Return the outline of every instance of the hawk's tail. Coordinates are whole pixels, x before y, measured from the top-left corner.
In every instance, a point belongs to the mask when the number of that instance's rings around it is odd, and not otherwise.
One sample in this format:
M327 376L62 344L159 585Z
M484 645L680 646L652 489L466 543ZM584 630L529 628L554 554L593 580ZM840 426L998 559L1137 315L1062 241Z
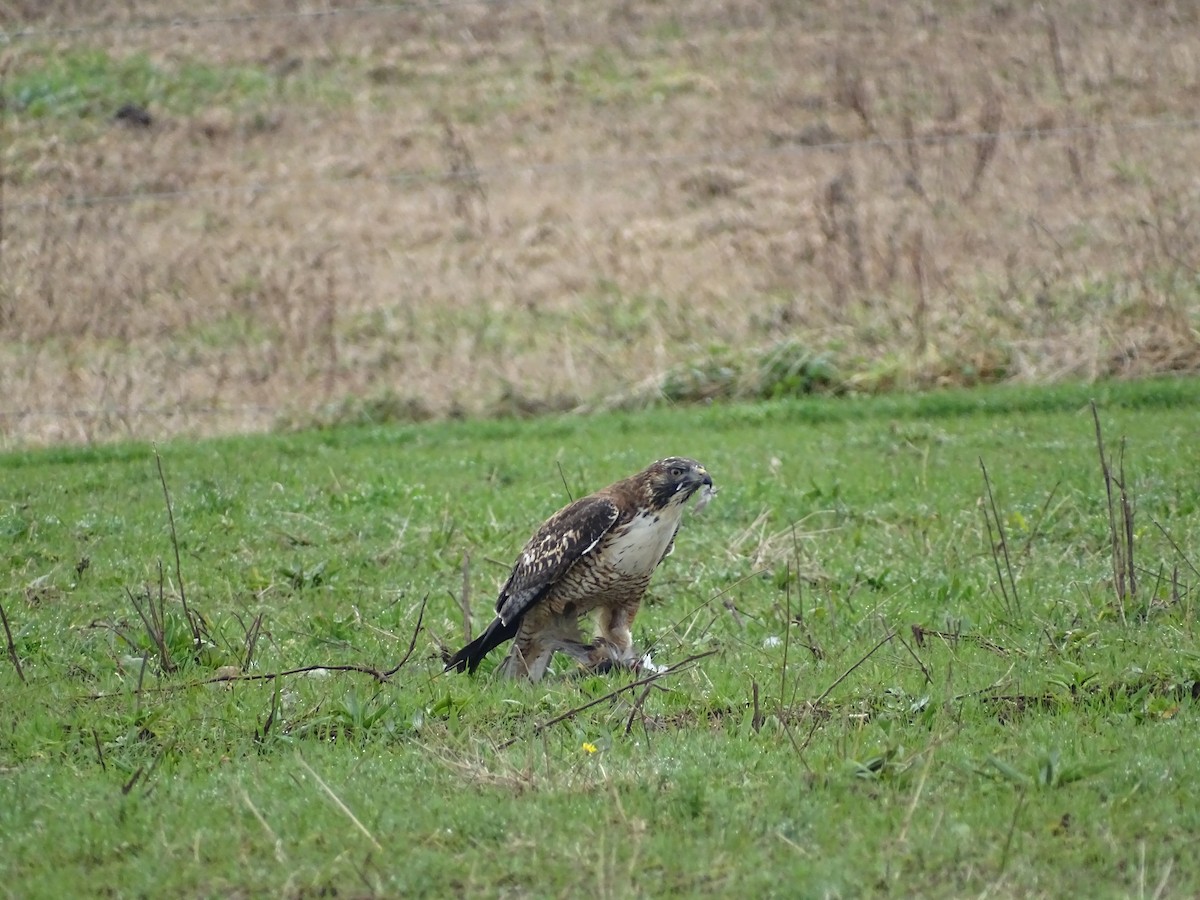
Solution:
M482 634L459 651L446 662L445 671L466 671L473 674L482 660L489 652L502 643L515 637L518 629L518 620L515 619L506 625L497 617Z

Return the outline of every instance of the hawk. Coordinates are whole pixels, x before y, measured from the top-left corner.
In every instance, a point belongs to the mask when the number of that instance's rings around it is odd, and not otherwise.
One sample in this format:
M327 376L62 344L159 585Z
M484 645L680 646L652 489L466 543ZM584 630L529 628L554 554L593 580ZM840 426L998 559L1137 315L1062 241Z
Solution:
M689 458L672 457L653 462L645 470L571 503L550 517L526 544L496 599L496 617L483 633L447 661L446 670L474 672L488 653L509 639L514 642L498 670L505 676L540 680L556 650L564 652L590 669L604 669L617 665L635 668L644 662L635 659L630 628L655 568L672 552L686 502L700 490L696 510L703 508L715 492L712 479L703 466ZM585 643L577 620L594 610L599 611L595 639Z

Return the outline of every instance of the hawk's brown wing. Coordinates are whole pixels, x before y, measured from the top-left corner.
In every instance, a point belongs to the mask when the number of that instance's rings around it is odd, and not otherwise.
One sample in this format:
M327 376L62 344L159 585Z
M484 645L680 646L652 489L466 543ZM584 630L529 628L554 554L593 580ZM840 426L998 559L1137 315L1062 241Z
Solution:
M507 581L498 596L496 607L498 618L506 624L514 621L536 602L576 563L593 550L618 519L619 511L614 502L604 497L589 496L569 505L550 518L529 541L521 553Z

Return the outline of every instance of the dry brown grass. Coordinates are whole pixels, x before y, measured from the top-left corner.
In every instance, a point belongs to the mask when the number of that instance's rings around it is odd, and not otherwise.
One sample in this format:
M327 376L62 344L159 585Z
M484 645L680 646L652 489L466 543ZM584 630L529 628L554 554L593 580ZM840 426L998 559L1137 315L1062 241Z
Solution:
M4 217L0 259L0 439L5 445L268 428L276 424L358 416L518 413L596 403L721 348L763 348L785 340L829 354L849 387L871 390L995 379L1049 380L1196 370L1200 365L1198 288L1200 22L1191 3L943 4L768 4L707 0L671 4L457 4L438 9L25 37L0 49L0 70L10 79L71 48L98 47L117 57L143 52L168 74L195 60L268 72L273 93L188 109L155 108L150 129L130 128L107 117L32 119L11 103L3 118ZM25 28L123 20L130 3L0 5ZM136 19L178 15L178 6L138 3ZM76 204L69 199L149 194L146 199ZM213 2L206 16L263 6Z

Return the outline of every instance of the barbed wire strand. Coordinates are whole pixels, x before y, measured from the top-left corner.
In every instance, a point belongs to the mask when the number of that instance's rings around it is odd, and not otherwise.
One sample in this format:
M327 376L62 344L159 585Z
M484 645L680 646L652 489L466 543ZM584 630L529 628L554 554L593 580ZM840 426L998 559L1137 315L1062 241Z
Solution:
M98 23L82 25L0 31L0 45L24 41L84 37L95 34L149 32L163 30L188 30L209 27L238 26L263 22L276 22L290 20L314 21L394 13L398 14L428 12L464 7L501 7L527 4L531 0L423 0L425 2L381 3L313 10L286 10L206 16L177 16L122 22Z
M1024 128L905 137L874 137L862 139L798 143L781 142L778 146L743 147L684 154L651 154L639 156L598 157L547 163L535 162L476 167L466 172L416 170L379 176L314 176L160 191L139 191L22 201L2 206L9 211L130 204L141 202L169 202L240 193L259 195L301 185L359 183L399 186L473 180L506 181L517 177L588 173L620 169L733 163L756 158L879 149L899 149L914 145L931 146L1010 140L1044 141L1089 134L1200 130L1200 119L1158 118L1125 122L1043 128Z

